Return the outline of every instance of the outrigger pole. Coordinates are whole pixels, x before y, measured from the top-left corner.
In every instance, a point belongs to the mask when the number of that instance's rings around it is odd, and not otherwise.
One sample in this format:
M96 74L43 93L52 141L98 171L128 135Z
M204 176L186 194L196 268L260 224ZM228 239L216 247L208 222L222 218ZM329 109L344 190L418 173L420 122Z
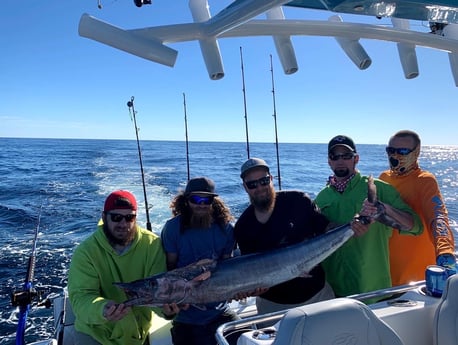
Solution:
M240 47L241 68L242 78L242 86L244 105L244 116L245 120L246 136L246 141L247 157L249 160L250 156L249 142L248 131L247 110L246 101L245 81L244 74L244 68L242 52L242 47Z
M272 54L270 54L270 62L271 70L270 68L271 74L272 88L273 108L273 115L275 127L276 152L277 164L278 180L279 190L281 190L281 176L280 172L279 151L278 137L277 130L277 123L276 118L277 120L276 109L275 91L274 84L273 64L272 61Z
M42 205L39 210L37 225L35 229L32 252L28 262L28 267L25 280L22 291L12 293L12 302L13 306L19 306L19 312L18 325L16 335L16 345L25 345L25 338L24 340L26 323L32 302L37 296L40 297L39 293L34 289L33 284L36 256L37 241L39 230L41 217Z
M190 174L189 155L188 134L187 121L186 102L185 93L183 93L184 114L185 126L185 131L186 149L186 153L187 171L187 176L188 182L190 179Z
M137 145L140 165L143 189L144 198L145 204L147 223L146 224L148 230L152 231L152 228L149 215L149 209L148 205L146 189L144 173L141 151L138 134L139 130L137 126L136 119L136 112L134 108L134 96L132 96L130 101L127 102L127 106L129 107L129 113L131 114L131 118L133 119L135 129ZM132 107L132 114L130 111Z

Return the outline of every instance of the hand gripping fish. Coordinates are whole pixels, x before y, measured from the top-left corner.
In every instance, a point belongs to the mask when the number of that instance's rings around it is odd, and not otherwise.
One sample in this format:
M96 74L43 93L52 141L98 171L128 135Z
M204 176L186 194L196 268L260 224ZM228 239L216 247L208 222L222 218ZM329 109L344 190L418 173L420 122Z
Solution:
M377 213L373 216L371 218L383 224L396 229L403 230L408 230L410 229L401 224L395 219L391 216L386 213L386 209L384 204L377 200L377 192L373 177L369 175L368 180L368 193L367 198L370 203L377 207ZM363 221L369 221L368 217L364 216L360 216L359 219ZM398 209L392 208L391 209L394 214L399 213Z
M199 305L230 300L237 294L253 291L257 288L264 288L273 286L300 276L306 276L310 270L326 258L346 242L354 234L349 224L346 224L331 230L322 235L291 246L267 252L239 256L217 262L213 260L204 260L192 265L170 271L128 283L113 283L123 289L128 297L124 304L128 306L160 306L171 303Z

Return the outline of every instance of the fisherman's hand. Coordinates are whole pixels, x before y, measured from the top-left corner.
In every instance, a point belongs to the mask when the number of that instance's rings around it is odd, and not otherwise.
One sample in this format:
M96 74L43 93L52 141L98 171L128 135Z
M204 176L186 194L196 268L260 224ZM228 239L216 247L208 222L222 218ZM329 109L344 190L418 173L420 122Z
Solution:
M180 310L179 306L175 303L170 303L172 304L164 304L162 307L162 312L165 319L169 320L173 319ZM189 305L185 305L188 306L184 309L188 309L186 308L189 307Z
M364 235L369 229L370 225L373 221L372 221L368 223L364 221L362 221L362 219L358 217L355 217L350 224L352 229L354 233L354 236L357 237Z
M257 288L253 291L240 293L237 293L233 298L233 300L237 300L238 301L247 298L247 297L258 296L268 291L270 289L268 288Z
M436 262L437 265L446 268L447 274L449 276L455 274L457 271L456 257L452 254L442 254L437 257Z
M109 301L104 307L103 312L103 317L109 321L116 321L120 320L131 311L131 307L126 307L123 303L119 304L118 304L113 301Z
M367 198L363 201L362 207L358 215L368 217L372 219L373 218L377 215L378 211L378 207L377 203L373 203L369 202Z
M176 303L173 303L169 304L164 304L162 308L164 315L169 316L175 314L177 314L180 310L180 309Z

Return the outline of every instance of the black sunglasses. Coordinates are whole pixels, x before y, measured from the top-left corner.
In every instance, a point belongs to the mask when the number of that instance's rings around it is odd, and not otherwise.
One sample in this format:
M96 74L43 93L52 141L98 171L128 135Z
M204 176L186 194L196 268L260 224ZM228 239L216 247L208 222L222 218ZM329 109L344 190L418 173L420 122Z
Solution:
M389 147L390 146L386 147L386 151L387 153L393 155L391 154L407 155L411 153L415 148L414 149L404 148L399 148Z
M336 161L340 159L347 160L348 160L352 159L355 155L354 153L348 152L349 153L337 154L329 154L329 159L333 161Z
M188 199L190 203L198 205L210 205L213 203L214 197L212 196L202 196L204 197L197 195L190 195Z
M110 216L111 221L116 223L121 222L124 218L126 221L127 222L131 222L136 219L136 214L130 214L124 215L116 213L111 213L111 212L107 214Z
M245 185L246 185L248 189L256 189L258 185L265 186L270 184L271 179L270 175L268 175L266 176L256 180L249 181L245 181Z

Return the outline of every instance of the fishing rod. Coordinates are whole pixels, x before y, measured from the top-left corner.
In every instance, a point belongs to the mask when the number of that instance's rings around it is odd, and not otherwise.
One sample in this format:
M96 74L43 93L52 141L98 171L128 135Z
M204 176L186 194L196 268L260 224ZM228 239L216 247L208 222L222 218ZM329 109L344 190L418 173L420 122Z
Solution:
M278 136L277 131L277 123L276 104L275 93L274 80L273 67L272 58L272 54L270 54L271 79L272 87L273 108L273 115L275 127L276 152L278 180L279 190L281 190L281 176L280 171L279 152Z
M245 83L244 72L244 68L242 52L242 47L240 47L241 68L242 80L242 86L244 105L244 115L245 121L246 137L246 141L247 157L249 160L250 156L249 142L248 131L248 120L247 115L246 96Z
M142 158L138 132L139 132L139 128L137 127L136 118L136 112L134 108L134 96L132 96L130 101L126 102L129 109L129 113L131 114L131 119L133 119L135 129L137 145L140 165L143 189L145 204L147 223L146 222L147 229L151 231L152 229L149 214L149 209L148 205L146 189L144 173ZM132 108L132 112L130 111Z
M189 155L188 136L187 120L186 103L185 93L183 93L184 114L185 124L185 132L186 148L186 152L187 170L187 176L188 182L190 179L190 174Z
M25 280L22 291L15 291L11 296L12 305L15 307L19 307L19 313L18 324L16 334L16 345L25 345L25 340L24 338L27 319L32 303L36 298L41 299L42 291L38 292L33 285L34 275L36 260L36 254L37 242L40 225L42 209L41 205L38 216L37 225L35 230L31 255L28 261L28 266Z

